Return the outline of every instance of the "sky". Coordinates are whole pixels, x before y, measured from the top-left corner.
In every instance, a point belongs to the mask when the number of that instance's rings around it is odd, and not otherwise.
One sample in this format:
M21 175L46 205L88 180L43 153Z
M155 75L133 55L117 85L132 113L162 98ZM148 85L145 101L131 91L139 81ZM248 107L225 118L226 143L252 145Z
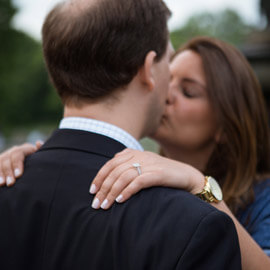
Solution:
M183 25L191 15L205 11L216 12L229 8L236 10L243 18L246 21L253 24L260 25L262 22L260 18L259 7L259 0L164 0L173 13L173 15L169 22L169 27L171 31ZM19 11L15 17L13 23L16 28L25 31L35 38L40 40L40 33L42 24L46 14L56 3L60 2L60 0L13 0L14 4L19 8Z

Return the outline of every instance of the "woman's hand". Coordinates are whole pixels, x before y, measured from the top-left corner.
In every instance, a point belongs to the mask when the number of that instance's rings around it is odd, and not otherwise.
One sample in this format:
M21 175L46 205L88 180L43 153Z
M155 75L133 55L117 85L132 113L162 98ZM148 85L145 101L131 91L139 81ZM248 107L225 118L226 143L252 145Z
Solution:
M20 177L23 173L24 167L23 163L26 157L27 156L35 152L41 147L43 143L39 141L37 141L35 146L29 143L26 143L19 146L15 146L8 150L0 154L0 186L1 186L5 185L10 186L14 185L16 178Z
M150 152L145 152L127 149L117 154L111 161L110 159L101 169L93 181L90 188L90 193L96 195L91 206L96 209L100 208L107 209L111 207L115 200L119 203L123 202L142 189L154 186L164 186L181 189L191 192L193 194L200 192L204 186L204 177L201 172L189 165L163 157L157 154ZM141 175L133 164L140 163Z

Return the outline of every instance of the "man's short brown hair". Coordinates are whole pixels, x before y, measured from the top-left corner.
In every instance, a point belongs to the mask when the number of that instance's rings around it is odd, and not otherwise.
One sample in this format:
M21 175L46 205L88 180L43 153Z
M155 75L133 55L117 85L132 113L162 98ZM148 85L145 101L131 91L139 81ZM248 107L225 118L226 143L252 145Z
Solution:
M165 53L168 41L167 21L170 15L170 11L162 0L94 0L78 0L74 0L57 5L48 15L44 23L42 31L43 35L43 49L47 66L51 79L63 101L78 99L96 100L108 96L115 90L125 86L130 83L144 62L146 54L153 49L157 54L156 61L160 60Z

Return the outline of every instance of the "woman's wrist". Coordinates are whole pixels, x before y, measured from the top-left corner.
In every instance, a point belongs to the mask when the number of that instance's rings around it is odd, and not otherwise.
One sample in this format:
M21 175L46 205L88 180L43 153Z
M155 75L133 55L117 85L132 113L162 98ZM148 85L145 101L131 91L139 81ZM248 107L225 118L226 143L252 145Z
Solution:
M191 170L190 169L189 180L189 189L188 191L194 195L199 193L203 190L205 183L205 176L198 170L190 166Z

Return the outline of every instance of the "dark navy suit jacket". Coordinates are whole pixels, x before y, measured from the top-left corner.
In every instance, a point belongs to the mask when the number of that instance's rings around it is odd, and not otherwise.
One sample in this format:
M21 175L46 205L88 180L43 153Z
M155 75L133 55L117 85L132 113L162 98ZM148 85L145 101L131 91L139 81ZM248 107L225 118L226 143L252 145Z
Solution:
M57 130L40 150L26 159L24 175L20 178L13 188L0 188L0 270L132 270L206 269L225 270L241 269L240 254L237 235L232 221L227 215L217 210L189 193L175 189L156 187L141 191L123 204L114 204L110 210L95 210L90 207L93 197L88 191L92 180L102 165L117 153L125 148L122 144L107 137L88 132L73 130Z

